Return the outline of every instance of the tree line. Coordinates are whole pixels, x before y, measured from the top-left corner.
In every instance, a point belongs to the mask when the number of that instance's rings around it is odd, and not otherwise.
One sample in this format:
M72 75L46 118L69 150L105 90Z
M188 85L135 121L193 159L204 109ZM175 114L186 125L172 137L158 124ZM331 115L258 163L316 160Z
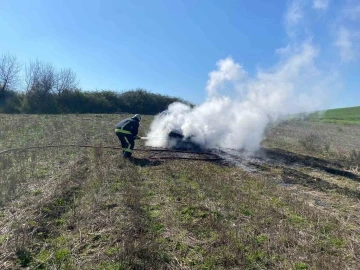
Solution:
M151 93L144 89L138 89L126 91L121 93L113 91L84 91L78 87L79 81L75 72L71 68L62 69L58 69L51 63L44 62L39 60L31 60L26 64L20 63L16 56L8 53L0 56L0 113L21 113L44 114L71 113L127 113L156 114L166 109L169 104L178 101L192 105L189 103L179 98L163 95Z

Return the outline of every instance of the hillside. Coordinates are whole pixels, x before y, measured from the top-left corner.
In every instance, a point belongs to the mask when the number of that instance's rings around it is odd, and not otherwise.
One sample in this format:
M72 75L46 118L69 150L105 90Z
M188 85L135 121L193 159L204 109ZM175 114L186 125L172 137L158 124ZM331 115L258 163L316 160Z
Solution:
M333 109L310 114L310 120L315 121L329 122L347 124L360 124L360 106L356 106L358 107L341 108L337 109Z
M360 139L353 134L360 132L360 126L337 125L333 123L298 121L283 123L267 131L262 151L251 157L235 152L225 152L220 161L178 159L191 156L197 158L195 154L165 152L161 154L145 147L143 141L137 141L134 161L124 160L119 149L105 149L103 145L120 146L112 128L122 118L129 115L86 115L0 115L0 150L33 146L79 144L97 146L93 148L61 147L18 150L0 153L0 269L16 269L22 267L30 269L301 269L356 269L360 263L359 213L360 209L360 176L356 166L359 162L360 152L352 156L352 150L360 148ZM152 120L152 116L145 116L141 126L140 136L145 136Z

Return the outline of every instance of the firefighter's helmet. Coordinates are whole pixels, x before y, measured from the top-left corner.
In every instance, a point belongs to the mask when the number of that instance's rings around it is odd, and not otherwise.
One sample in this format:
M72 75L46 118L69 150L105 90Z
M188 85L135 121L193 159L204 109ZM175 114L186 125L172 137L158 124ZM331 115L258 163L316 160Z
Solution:
M140 114L136 114L131 118L134 119L135 119L139 121L140 123L141 119L141 115Z

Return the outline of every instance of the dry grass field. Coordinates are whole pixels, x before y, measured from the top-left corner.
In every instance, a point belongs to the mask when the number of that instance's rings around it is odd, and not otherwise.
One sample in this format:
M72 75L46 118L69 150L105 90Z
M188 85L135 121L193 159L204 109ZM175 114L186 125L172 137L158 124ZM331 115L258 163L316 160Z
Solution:
M358 168L360 164L360 125L349 125L309 121L292 120L272 126L266 132L260 151L250 156L240 151L216 151L224 160L216 161L173 159L162 159L159 152L134 151L134 161L123 160L120 150L101 148L105 145L119 146L113 127L124 115L0 115L0 152L5 149L44 145L84 144L98 146L94 148L61 147L11 151L0 154L0 269L250 269L360 269L360 176ZM142 123L140 135L145 136L152 119L149 115ZM136 148L145 149L142 141L137 141Z

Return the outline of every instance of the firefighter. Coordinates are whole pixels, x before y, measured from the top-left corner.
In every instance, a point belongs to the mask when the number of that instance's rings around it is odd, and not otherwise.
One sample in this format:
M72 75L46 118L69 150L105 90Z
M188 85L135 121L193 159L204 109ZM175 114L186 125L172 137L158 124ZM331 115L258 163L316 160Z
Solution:
M121 121L116 125L115 132L122 145L123 155L124 158L131 158L135 143L135 140L140 138L138 135L138 131L141 119L141 117L138 113L131 118L127 118Z

